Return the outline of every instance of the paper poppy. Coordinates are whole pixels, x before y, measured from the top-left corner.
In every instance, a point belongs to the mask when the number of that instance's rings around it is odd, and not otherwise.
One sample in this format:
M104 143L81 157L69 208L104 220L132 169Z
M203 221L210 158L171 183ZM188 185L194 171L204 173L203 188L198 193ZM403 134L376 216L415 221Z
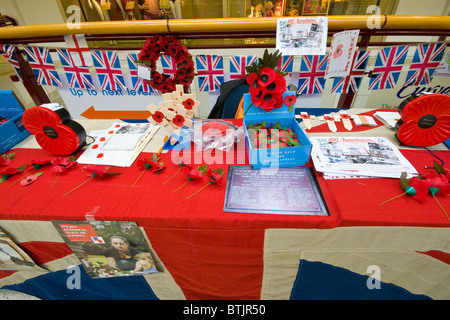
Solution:
M446 193L450 192L450 186L449 179L446 175L435 173L428 173L422 175L424 182L427 186L429 188L433 187L439 189L440 192Z
M162 170L166 167L165 166L164 163L160 161L160 159L157 154L153 154L152 158L141 160L138 161L138 166L142 168L143 169L140 175L134 183L131 188L133 188L143 175L147 169L148 169L152 168L152 172L156 173L157 174Z
M273 82L275 80L276 76L277 73L271 68L262 68L260 72L258 83L261 86L267 86Z
M401 118L396 124L396 137L404 144L410 146L418 146L425 147L435 145L443 142L450 138L450 97L443 94L429 94L405 100L398 108Z
M109 167L104 167L97 165L88 165L82 169L86 171L92 175L89 178L79 185L66 193L62 196L65 196L73 192L92 179L96 177L100 177L101 178L105 176L109 176L121 174L122 173L118 172L109 171Z
M173 192L177 191L193 180L201 180L206 172L207 172L208 166L209 165L202 165L204 166L200 166L197 168L193 168L189 166L182 166L181 171L189 178L186 182L176 189L171 192Z
M12 176L21 172L21 171L23 171L18 168L8 168L1 171L0 172L1 180L0 178L0 183L1 183L8 179Z
M183 105L185 109L190 110L195 106L195 104L194 100L189 98L189 99L184 100L182 103L182 105Z
M192 165L190 164L188 164L181 160L182 161L179 161L180 168L176 171L174 175L173 175L166 181L161 185L164 185L176 176L182 169L184 167L192 168Z
M286 88L286 79L281 74L277 73L275 73L275 77L271 83L266 86L265 87L266 90L270 92L274 95L281 95L285 92Z
M25 178L21 180L20 185L23 186L27 186L31 184L37 180L39 176L40 176L44 173L40 172L32 175L29 175Z
M249 94L250 92L251 96L255 96L259 94L260 93L260 89L258 84L258 80L259 80L258 74L254 73L251 74L246 77L246 80L249 86Z
M266 49L262 58L246 67L247 74L247 82L249 85L249 91L251 98L252 104L268 112L283 105L282 95L286 90L286 79L284 78L284 74L280 73L277 67L282 54L277 50L274 54L269 54L267 49Z
M75 163L76 157L66 158L61 157L57 157L51 161L52 166L51 171L58 174L50 188L51 188L55 185L61 174L69 170L69 168L70 168L75 165Z
M197 191L186 198L187 199L188 199L197 194L201 191L203 190L210 185L213 184L219 185L219 186L224 184L225 182L224 177L223 179L224 173L222 168L217 168L219 169L213 170L209 169L206 174L209 178L210 179L208 183Z
M11 164L12 160L9 158L4 157L0 157L0 166L7 166Z
M179 127L182 127L184 125L185 119L184 117L179 114L177 114L172 120L173 124Z
M342 51L343 45L341 44L339 44L336 49L334 53L333 54L333 58L336 59L340 57L343 53L343 49Z

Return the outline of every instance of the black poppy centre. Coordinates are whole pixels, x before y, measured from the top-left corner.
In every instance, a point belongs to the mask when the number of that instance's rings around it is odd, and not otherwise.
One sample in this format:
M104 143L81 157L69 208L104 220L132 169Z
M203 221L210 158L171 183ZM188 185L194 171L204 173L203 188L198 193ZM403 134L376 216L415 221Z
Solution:
M425 115L419 119L418 124L418 126L422 129L428 129L432 127L436 124L437 120L436 116L435 116L431 114L427 114L429 115Z

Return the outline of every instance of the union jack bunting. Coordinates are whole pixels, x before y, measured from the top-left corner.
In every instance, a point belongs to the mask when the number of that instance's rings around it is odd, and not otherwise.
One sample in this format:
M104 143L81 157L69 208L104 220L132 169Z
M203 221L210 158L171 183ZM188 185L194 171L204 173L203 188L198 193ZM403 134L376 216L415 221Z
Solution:
M202 92L218 91L220 89L220 85L224 82L224 78L223 57L219 55L196 55L196 63L198 78L199 91Z
M94 89L95 87L93 83L91 74L88 67L81 67L76 65L73 57L67 49L57 49L58 54L62 65L66 75L70 88L90 89Z
M324 85L326 80L324 77L327 66L328 60L328 55L307 55L302 57L298 85L298 94L318 94L323 92Z
M137 92L142 92L151 93L155 92L153 88L149 85L147 81L145 81L137 76L137 66L135 62L134 61L138 60L137 55L137 53L128 53L127 55L127 59L130 72L132 85L133 87L132 89Z
M177 70L177 66L176 61L173 57L166 55L161 55L161 62L163 70L163 73L170 76L174 76Z
M69 52L73 60L75 66L92 66L93 64L91 55L84 34L74 34L72 35L68 35L64 36L65 41Z
M125 91L126 87L120 64L119 59L118 53L113 51L105 51L95 50L91 51L95 66L101 86L102 90L111 90L116 91L121 90Z
M332 88L332 93L356 93L359 88L361 81L363 77L368 60L371 51L355 51L352 66L349 75L345 77L338 77L334 78Z
M230 56L229 64L230 68L230 79L236 79L245 78L246 76L246 66L250 66L251 65L255 62L257 61L257 57L254 55L248 56L242 55L238 55L240 56Z
M15 46L11 45L0 45L0 52L7 60L12 66L18 77L22 80L20 66L17 60L17 54Z
M29 64L32 69L36 79L39 84L44 85L59 86L63 86L61 81L54 65L48 48L38 47L24 46L24 50L27 56Z
M443 57L443 55L447 45L446 43L434 43L432 44L420 44L417 49L415 53L409 70L407 76L404 86L413 85L417 86L420 85L430 85L433 75L433 74Z
M293 67L294 57L293 55L286 55L288 56L283 56L281 57L277 66L277 68L279 68L281 72L285 72L289 73L293 71Z
M395 47L383 48L378 54L369 84L369 90L390 89L394 88L397 82L399 77L408 52L409 46L399 46Z

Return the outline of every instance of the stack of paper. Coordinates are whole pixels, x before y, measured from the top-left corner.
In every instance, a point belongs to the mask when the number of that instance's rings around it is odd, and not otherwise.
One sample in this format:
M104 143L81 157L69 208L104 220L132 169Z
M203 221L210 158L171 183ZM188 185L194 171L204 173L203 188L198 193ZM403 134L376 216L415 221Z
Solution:
M374 116L379 120L387 127L392 129L396 127L395 126L397 122L401 117L401 115L397 112L390 112L378 111L374 113Z
M147 123L123 123L115 122L109 130L99 130L89 133L95 140L76 161L79 163L85 164L108 165L123 167L129 167L152 138L160 127Z
M311 137L312 146L311 157L316 170L323 173L325 178L360 178L375 177L400 178L401 172L406 172L410 175L415 175L418 173L411 164L399 151L395 145L386 138L382 137Z

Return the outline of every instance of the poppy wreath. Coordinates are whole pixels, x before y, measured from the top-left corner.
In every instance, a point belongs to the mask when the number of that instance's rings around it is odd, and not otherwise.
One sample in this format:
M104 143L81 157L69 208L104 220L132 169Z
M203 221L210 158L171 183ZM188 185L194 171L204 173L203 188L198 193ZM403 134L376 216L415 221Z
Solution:
M279 108L283 106L283 94L286 90L286 81L284 77L287 73L281 72L279 68L277 68L279 61L281 57L281 53L277 50L273 53L269 54L267 48L264 53L263 58L259 58L257 62L255 62L251 65L246 67L247 77L247 82L249 85L249 92L251 96L251 103L267 112L269 112L275 108Z
M137 63L142 63L150 65L151 71L151 81L145 80L149 85L163 93L175 91L175 86L179 84L183 85L185 91L187 91L189 86L193 80L194 76L194 63L191 55L188 51L187 47L183 46L179 40L171 36L164 37L157 35L147 39L138 56ZM157 71L156 63L160 57L162 53L175 59L175 61L177 68L175 75L171 76L163 74Z
M450 138L450 97L443 94L426 94L419 96L414 96L407 99L400 104L398 110L402 118L396 124L396 135L399 141L408 146L418 146L423 147L432 146L445 141Z

